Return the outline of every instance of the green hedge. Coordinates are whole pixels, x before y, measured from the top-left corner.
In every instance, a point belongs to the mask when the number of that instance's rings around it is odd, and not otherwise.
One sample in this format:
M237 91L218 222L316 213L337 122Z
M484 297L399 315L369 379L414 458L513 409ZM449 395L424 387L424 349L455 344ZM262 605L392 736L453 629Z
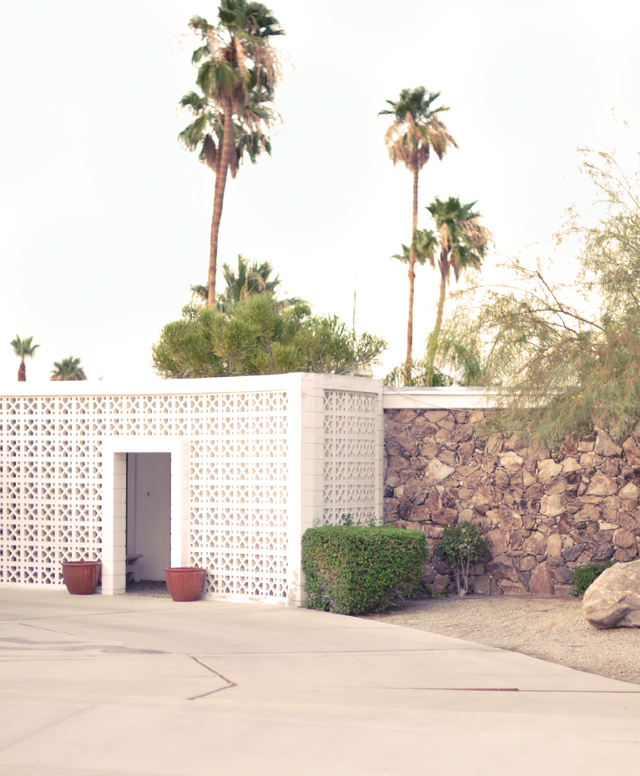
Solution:
M419 588L424 564L428 556L426 536L422 532L384 527L331 526L306 530L302 540L302 567L306 577L307 607L342 614L357 614L386 610L391 604L413 593Z

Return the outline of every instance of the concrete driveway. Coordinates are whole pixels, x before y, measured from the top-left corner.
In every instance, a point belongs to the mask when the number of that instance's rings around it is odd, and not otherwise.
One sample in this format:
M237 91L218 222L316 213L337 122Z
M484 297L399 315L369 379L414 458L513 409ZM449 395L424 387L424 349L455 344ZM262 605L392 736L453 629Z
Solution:
M180 604L161 598L91 596L74 598L65 592L1 588L0 599L0 774L86 776L219 774L223 776L321 776L440 773L481 775L636 774L640 763L640 687L572 670L514 653L383 623L285 607L203 601Z

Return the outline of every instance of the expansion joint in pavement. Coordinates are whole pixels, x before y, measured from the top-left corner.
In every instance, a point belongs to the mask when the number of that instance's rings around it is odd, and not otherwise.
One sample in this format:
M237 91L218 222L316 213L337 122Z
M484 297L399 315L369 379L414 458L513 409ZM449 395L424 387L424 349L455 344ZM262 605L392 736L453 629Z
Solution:
M188 700L195 700L234 687L238 686L237 683L233 682L216 670L195 656L190 656L193 660L226 682L226 686L218 688L209 692L194 696L187 699Z

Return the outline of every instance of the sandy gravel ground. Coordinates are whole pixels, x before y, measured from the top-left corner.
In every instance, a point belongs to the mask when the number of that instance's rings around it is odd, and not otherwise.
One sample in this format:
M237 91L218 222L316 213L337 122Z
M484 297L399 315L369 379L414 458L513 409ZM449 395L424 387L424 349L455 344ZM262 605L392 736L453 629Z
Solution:
M388 623L422 630L521 653L576 669L624 681L640 684L640 629L623 628L599 631L588 624L582 613L582 599L527 598L470 596L462 598L453 596L447 599L430 599L405 602L402 609L367 617Z
M150 597L157 597L170 598L170 595L167 589L166 582L158 581L147 581L133 582L128 580L126 584L126 593L136 595Z

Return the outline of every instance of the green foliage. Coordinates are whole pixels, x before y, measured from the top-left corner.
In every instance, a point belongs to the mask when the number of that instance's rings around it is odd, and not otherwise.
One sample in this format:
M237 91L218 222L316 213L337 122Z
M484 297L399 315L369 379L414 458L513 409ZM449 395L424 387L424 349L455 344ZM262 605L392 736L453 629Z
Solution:
M60 362L54 362L54 368L51 372L50 381L83 381L87 380L84 370L80 365L81 359L71 356L64 359Z
M215 309L189 305L184 308L181 320L166 324L152 351L152 365L161 377L188 378L251 374L270 374L294 372L311 372L344 374L369 370L386 348L386 341L367 333L358 336L335 317L312 316L308 305L298 302L285 308L270 293L262 292L241 300L224 313Z
M449 525L445 527L441 540L436 549L437 554L448 563L454 572L458 594L463 595L469 591L468 577L470 564L481 560L489 550L492 543L483 536L477 526L466 521L459 525Z
M397 101L387 100L389 107L378 114L392 116L392 122L385 134L385 142L390 158L394 165L401 163L412 173L414 194L412 204L412 247L402 246L403 253L394 257L409 264L408 278L410 286L407 331L407 348L405 360L407 370L404 384L410 383L409 364L412 359L414 286L415 280L415 263L423 264L428 260L433 266L436 247L435 237L431 231L417 229L418 219L418 202L417 195L419 174L429 160L432 150L441 161L450 146L458 146L438 115L449 110L447 106L434 106L440 96L440 92L429 92L423 86L412 89L402 89Z
M414 387L428 387L449 386L453 384L453 379L448 375L435 368L430 371L428 369L426 359L423 359L415 361L411 361L407 370L406 362L393 368L384 378L383 382L386 386L395 387L401 387L405 386ZM409 379L407 382L407 375L409 375Z
M488 385L492 371L492 348L483 348L475 332L466 330L462 322L458 320L455 325L446 325L441 328L433 345L435 366L434 371L449 375L455 375L457 384L461 386L484 386ZM427 350L432 344L432 334L427 341Z
M16 335L15 339L10 342L10 344L16 356L21 359L17 378L20 383L26 381L26 369L25 358L28 357L33 358L35 351L41 345L33 345L33 336L22 339Z
M457 282L463 270L479 270L487 253L490 241L490 234L486 228L479 223L480 213L472 211L476 202L464 204L456 197L450 197L446 202L437 197L427 208L435 222L440 250L438 265L440 273L440 292L434 328L428 340L425 358L427 374L433 372L436 352L444 313L446 290L452 271Z
M394 165L402 163L412 172L419 172L425 165L429 159L431 151L435 152L440 161L451 145L457 148L457 144L437 114L450 110L445 106L433 106L434 102L440 97L440 92L428 92L424 86L412 89L402 89L397 101L386 100L391 109L380 110L379 115L389 115L393 117L392 122L385 135L385 140L390 158Z
M494 374L492 356L492 348L484 348L474 332L465 328L460 320L456 320L455 325L446 325L440 329L437 338L432 331L427 340L427 352L434 343L434 368L429 370L427 357L412 361L409 372L410 376L409 382L405 383L407 371L404 364L398 365L384 377L384 384L388 386L401 387L406 384L411 387L436 387L456 385L463 386L488 386Z
M225 262L222 266L222 272L225 282L225 290L216 297L216 309L221 312L229 312L234 305L252 295L267 292L272 293L282 308L297 304L307 304L303 299L297 297L284 299L278 299L277 292L282 283L279 274L272 278L273 268L270 262L264 262L260 264L256 261L250 262L239 253L237 271ZM208 287L204 285L191 285L192 301L199 305L206 304L208 295Z
M550 260L513 258L501 266L503 282L494 286L477 286L458 296L459 306L447 328L464 331L467 341L483 355L479 360L486 369L479 381L496 389L495 402L504 409L496 418L498 428L508 434L516 433L524 440L534 437L547 446L554 446L570 435L578 436L598 426L619 442L628 436L640 421L640 269L640 176L628 176L610 154L600 154L596 162L586 162L584 168L597 189L593 212L583 219L570 210L568 221L561 234L556 236L557 247Z
M386 610L389 606L419 590L423 567L428 555L425 535L421 532L385 527L361 527L345 525L337 527L331 526L306 530L302 540L302 567L306 577L307 607L342 614L358 614Z
M438 239L434 232L430 230L423 229L415 231L411 247L401 243L402 250L402 254L394 254L391 258L396 259L405 264L410 265L410 249L413 248L414 256L414 264L422 266L429 262L431 266L435 266L435 256L438 245Z
M271 153L271 142L266 132L277 117L273 105L274 87L279 79L280 65L278 56L270 43L271 38L284 34L277 20L263 4L244 0L222 0L218 10L219 23L215 26L200 16L193 16L188 25L202 44L193 52L192 63L198 68L196 83L200 91L190 91L181 98L180 105L191 113L193 120L179 135L180 141L188 151L199 151L199 160L217 173L220 169L225 119L232 122L232 147L229 157L230 174L235 178L240 164L246 155L253 164L262 152Z
M574 588L571 595L575 597L583 596L589 586L607 569L614 565L614 560L609 560L602 564L587 564L581 567L576 568L572 570L572 581Z
M33 357L36 349L41 345L33 345L33 336L27 337L23 339L16 335L15 339L10 342L10 344L13 349L15 355L19 358L23 359L26 357Z

